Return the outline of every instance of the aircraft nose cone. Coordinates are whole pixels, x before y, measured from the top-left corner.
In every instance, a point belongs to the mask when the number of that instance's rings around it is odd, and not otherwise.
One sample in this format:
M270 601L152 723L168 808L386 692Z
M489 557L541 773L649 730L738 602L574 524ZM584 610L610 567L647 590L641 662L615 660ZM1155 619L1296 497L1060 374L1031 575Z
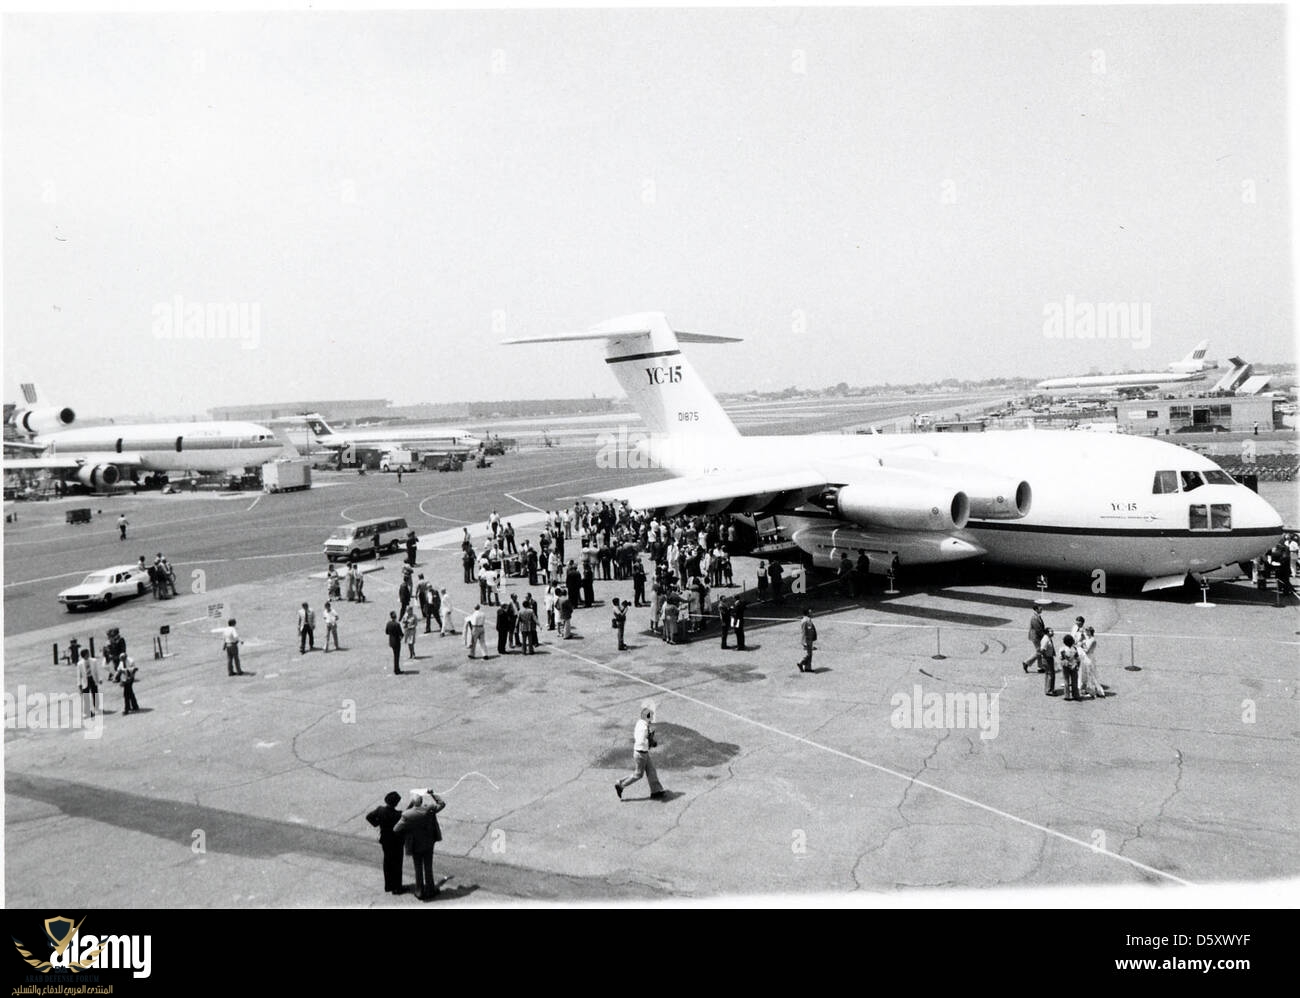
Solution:
M1249 496L1244 508L1251 522L1242 525L1271 528L1281 532L1284 526L1281 515L1266 499L1247 489Z

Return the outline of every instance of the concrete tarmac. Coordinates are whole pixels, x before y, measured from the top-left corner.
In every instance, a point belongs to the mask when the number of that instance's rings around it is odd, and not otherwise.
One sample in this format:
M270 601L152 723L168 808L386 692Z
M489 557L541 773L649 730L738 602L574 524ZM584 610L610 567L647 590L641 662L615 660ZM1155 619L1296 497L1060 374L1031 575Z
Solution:
M982 585L853 600L821 586L808 598L820 633L812 674L798 673L797 601L751 605L746 651L721 650L716 622L692 643L668 646L645 630L649 611L631 610L627 652L616 652L607 601L630 596L630 583L597 583L598 606L578 611L572 641L543 630L539 654L497 656L490 613L488 661L468 661L458 627L479 589L463 584L456 526L422 538L419 572L449 590L457 634L418 636L417 657L396 677L383 632L400 575L396 556L368 575L369 604L341 604L341 651L299 653L294 610L305 599L319 611L324 595L320 561L161 602L142 600L113 613L141 670L138 714L122 716L120 688L105 684L106 712L81 726L40 726L42 701L75 688L71 666L51 663L51 643L91 629L88 617L5 637L5 901L12 907L424 907L411 897L383 893L378 843L363 817L390 790L431 787L447 799L434 872L452 878L435 904L712 902L733 899L892 903L921 888L972 888L985 904L1059 887L1145 887L1144 903L1180 904L1188 885L1242 884L1257 891L1300 870L1297 819L1296 612L1245 586L1216 587L1214 608L1197 608L1183 596L1148 598L1056 593L1044 616L1062 635L1080 614L1098 629L1102 679L1114 696L1074 703L1044 696L1043 677L1022 671L1032 592ZM632 726L644 701L656 703L660 746L653 754L669 797L653 801L643 780L618 799L611 784L630 771ZM227 677L218 629L225 612L238 616L246 677ZM166 623L167 657L154 660L149 643ZM754 562L738 558L738 578L754 577ZM504 592L521 596L528 587L516 578Z

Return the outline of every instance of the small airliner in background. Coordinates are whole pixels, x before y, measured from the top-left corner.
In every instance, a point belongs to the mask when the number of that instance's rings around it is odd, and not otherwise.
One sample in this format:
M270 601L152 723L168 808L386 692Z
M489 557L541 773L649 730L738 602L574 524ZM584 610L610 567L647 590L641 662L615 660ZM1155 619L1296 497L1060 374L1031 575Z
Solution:
M1207 372L1217 368L1216 362L1205 359L1209 344L1209 340L1203 340L1181 360L1173 362L1163 372L1141 372L1106 375L1092 375L1047 379L1036 384L1036 390L1048 392L1103 389L1119 391L1154 391L1172 387L1184 386L1207 380Z
M335 430L316 412L296 416L279 418L273 423L309 427L315 446L336 451L358 446L365 447L404 448L419 450L474 450L480 445L480 439L462 428L418 425Z
M293 450L286 440L264 426L247 422L222 421L158 423L71 428L77 418L71 407L38 407L34 386L23 384L26 407L16 408L9 420L19 437L3 441L6 450L26 453L26 457L4 458L4 471L53 471L98 491L108 489L139 472L242 473L245 468L260 465Z
M1143 580L1144 591L1182 584L1188 576L1251 560L1274 545L1282 535L1281 517L1268 503L1203 456L1175 445L1137 436L1034 430L955 434L741 436L680 349L680 343L737 343L736 338L674 331L661 312L615 318L584 331L515 339L507 343L603 341L608 364L649 431L640 448L647 459L679 476L662 482L607 491L591 496L663 512L776 514L789 539L823 568L837 565L841 553L868 552L873 571L970 559L1040 571L1097 572Z

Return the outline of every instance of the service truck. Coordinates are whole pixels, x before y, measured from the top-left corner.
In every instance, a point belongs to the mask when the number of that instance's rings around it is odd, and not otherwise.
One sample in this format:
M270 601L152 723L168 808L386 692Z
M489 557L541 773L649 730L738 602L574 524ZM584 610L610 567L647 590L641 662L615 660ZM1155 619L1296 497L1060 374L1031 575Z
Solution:
M412 471L417 467L418 459L415 453L407 449L394 448L386 450L381 454L379 467L382 472L396 471Z
M311 488L311 465L309 461L300 459L285 459L267 463L261 466L262 487L264 492L273 493L306 489Z

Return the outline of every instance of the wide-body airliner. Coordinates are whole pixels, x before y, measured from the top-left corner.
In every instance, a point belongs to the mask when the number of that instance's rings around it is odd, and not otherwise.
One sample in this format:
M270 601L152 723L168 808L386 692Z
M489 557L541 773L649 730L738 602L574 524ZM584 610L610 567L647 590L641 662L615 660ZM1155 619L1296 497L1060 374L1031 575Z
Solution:
M286 442L264 426L248 422L222 421L161 423L68 428L76 420L72 408L55 406L42 408L16 409L10 422L23 435L21 439L5 440L5 448L24 452L33 456L4 460L4 471L41 470L62 473L95 490L110 488L136 472L235 472L273 460L286 451Z
M680 349L680 343L737 343L736 338L674 331L662 313L641 313L610 320L588 330L505 341L512 343L596 340L605 343L606 361L646 425L636 466L660 465L679 477L593 495L661 512L778 514L791 540L820 566L838 565L840 554L868 553L873 571L977 558L999 565L1139 578L1147 590L1182 584L1189 573L1202 574L1256 557L1275 544L1282 534L1281 516L1265 501L1206 458L1178 446L1143 437L1034 430L960 434L741 436Z

